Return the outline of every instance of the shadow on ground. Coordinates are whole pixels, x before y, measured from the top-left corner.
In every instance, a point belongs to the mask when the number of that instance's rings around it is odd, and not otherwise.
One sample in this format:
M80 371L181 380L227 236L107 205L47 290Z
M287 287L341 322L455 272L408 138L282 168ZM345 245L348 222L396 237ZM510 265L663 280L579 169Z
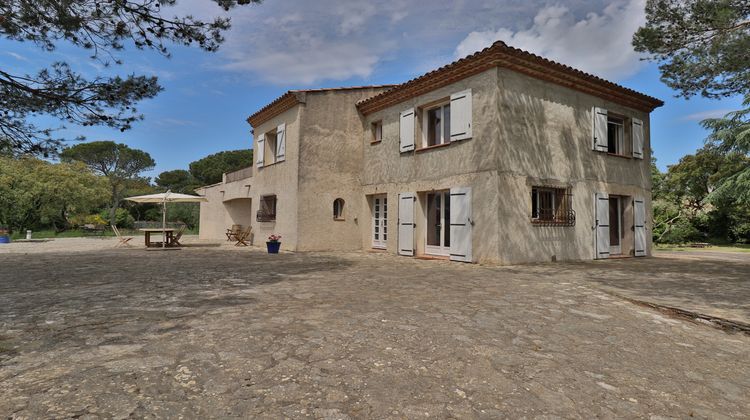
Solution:
M582 278L613 293L632 299L681 309L739 322L750 325L750 255L733 255L705 258L691 253L684 255L669 253L654 258L614 260L572 265L586 274Z
M652 259L512 267L489 267L370 254L268 254L230 249L187 248L177 252L121 251L0 255L0 417L23 418L113 417L278 418L523 418L744 417L749 410L747 392L750 387L750 338L667 317L600 291L609 281L656 296L659 290L630 280L645 273L668 284L672 278L720 278L730 285L744 268L725 264L689 266L678 261Z

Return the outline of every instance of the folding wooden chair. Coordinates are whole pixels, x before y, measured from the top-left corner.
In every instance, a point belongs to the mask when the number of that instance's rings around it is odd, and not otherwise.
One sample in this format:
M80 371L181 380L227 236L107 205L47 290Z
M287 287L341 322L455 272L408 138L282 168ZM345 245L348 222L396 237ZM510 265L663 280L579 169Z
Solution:
M118 242L115 246L115 247L126 246L132 246L128 242L134 238L132 237L126 237L122 236L118 229L115 225L111 225L112 228L118 240Z
M236 240L236 236L242 232L242 225L232 225L232 227L226 231L227 241Z
M183 246L179 241L184 233L186 231L187 227L186 225L182 225L180 229L177 233L172 239L170 243L170 246Z
M247 229L246 229L235 236L235 240L238 242L234 245L236 246L246 246L250 245L246 242L249 240L251 233L251 226L248 226Z

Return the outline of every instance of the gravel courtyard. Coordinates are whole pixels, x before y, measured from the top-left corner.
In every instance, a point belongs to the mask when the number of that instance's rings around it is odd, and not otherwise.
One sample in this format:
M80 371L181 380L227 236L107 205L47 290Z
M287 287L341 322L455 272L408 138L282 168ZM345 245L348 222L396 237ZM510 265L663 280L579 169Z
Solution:
M198 418L254 417L383 418L612 417L745 418L750 411L750 336L683 320L620 299L600 284L638 273L653 280L692 276L691 263L668 258L508 267L490 267L393 257L380 254L282 254L274 256L248 249L198 247L172 251L121 250L57 240L59 248L28 247L28 251L0 253L0 417L20 418L171 417ZM712 265L718 277L725 266L732 276L750 274L750 261Z

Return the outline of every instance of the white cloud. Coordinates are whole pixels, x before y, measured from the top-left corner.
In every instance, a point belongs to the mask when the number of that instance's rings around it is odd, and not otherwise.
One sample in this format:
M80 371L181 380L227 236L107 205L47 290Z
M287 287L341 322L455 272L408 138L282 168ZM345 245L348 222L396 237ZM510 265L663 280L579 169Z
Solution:
M294 84L311 85L322 80L343 80L353 77L366 78L370 76L375 65L379 60L378 56L362 50L361 46L354 43L330 43L317 42L313 45L266 51L259 55L240 52L231 52L232 61L223 67L233 70L251 70L262 75L264 79L272 83L281 84Z
M7 51L6 54L20 61L29 62L29 59L22 55L17 53Z
M580 19L567 7L559 5L546 6L537 12L532 25L526 29L514 31L504 28L494 30L470 32L458 45L455 52L456 57L462 57L489 46L493 41L502 40L507 44L606 78L616 80L628 77L636 73L643 65L631 44L632 35L638 27L645 23L645 0L620 0L606 6L601 13L590 12Z
M226 41L216 55L206 61L208 66L241 75L244 80L282 85L286 87L323 86L333 81L357 80L352 83L368 83L379 67L385 69L395 78L387 82L396 82L450 62L455 46L463 39L460 50L489 45L498 34L516 35L515 44L533 36L536 30L541 41L554 44L559 36L542 29L553 24L560 30L571 31L583 38L593 31L612 26L629 26L631 33L612 40L628 47L631 34L640 21L633 21L633 7L609 7L603 12L602 0L565 0L565 6L547 7L549 0L525 0L498 4L497 0L459 0L448 2L401 0L382 0L376 4L369 0L289 0L237 7L226 14L208 0L179 0L174 10L178 15L187 13L207 19L217 16L230 16L233 28L225 34ZM496 28L516 28L527 24L530 29L518 33ZM547 46L548 50L554 53L565 48ZM577 65L589 71L597 71L586 65ZM612 18L620 12L619 22ZM575 45L575 39L567 43ZM581 25L590 27L577 29Z
M686 115L680 118L680 120L685 121L701 121L706 119L715 118L720 118L725 116L726 114L737 110L729 109L716 109L710 110L702 111Z

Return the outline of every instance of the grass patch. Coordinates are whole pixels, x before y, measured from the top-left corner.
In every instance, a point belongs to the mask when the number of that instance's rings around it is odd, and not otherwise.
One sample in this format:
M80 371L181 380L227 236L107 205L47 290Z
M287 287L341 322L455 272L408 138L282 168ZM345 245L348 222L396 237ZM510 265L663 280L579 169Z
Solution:
M658 244L654 247L658 251L672 251L677 252L704 251L733 252L750 253L750 244L717 245L704 248L696 248L685 245Z
M67 238L90 237L90 238L105 237L115 237L114 233L111 228L109 228L103 232L95 234L76 229L59 232L52 230L47 230L33 231L32 236L33 239L44 239ZM143 232L138 230L126 229L120 229L121 234L125 236L144 236ZM11 240L13 241L27 238L26 237L26 231L16 231L11 236ZM195 229L189 229L185 231L185 235L198 235L198 228Z

